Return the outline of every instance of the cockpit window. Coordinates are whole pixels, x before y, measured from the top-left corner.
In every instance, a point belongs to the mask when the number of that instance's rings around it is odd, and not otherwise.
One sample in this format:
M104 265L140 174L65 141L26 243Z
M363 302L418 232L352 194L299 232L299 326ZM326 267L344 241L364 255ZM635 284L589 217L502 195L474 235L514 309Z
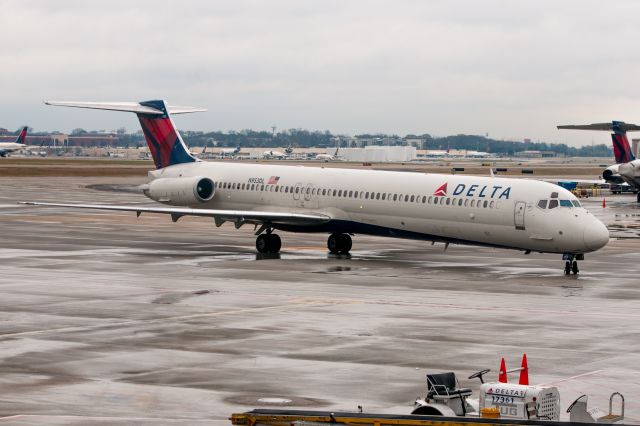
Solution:
M573 207L573 203L572 205L571 200L567 200L563 199L561 200L560 201L560 206L562 207L566 207L571 208Z
M553 199L549 201L549 203L548 208L551 209L558 207L558 201L557 199Z
M552 191L550 199L551 198L558 198L558 192L553 192Z
M578 208L582 206L581 205L579 201L577 200L572 200L573 205Z
M539 200L538 203L538 207L541 209L546 209L548 200L547 202L546 198L545 200Z

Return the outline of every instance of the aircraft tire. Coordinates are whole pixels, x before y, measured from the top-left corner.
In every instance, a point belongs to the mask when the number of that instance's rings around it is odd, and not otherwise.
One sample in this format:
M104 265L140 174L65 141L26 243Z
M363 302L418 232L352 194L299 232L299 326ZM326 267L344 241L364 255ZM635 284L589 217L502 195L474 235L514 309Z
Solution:
M340 252L340 238L341 234L333 233L328 238L327 243L327 247L331 254L339 254Z
M571 262L565 262L565 266L564 271L565 275L570 275L571 271Z
M268 242L268 252L271 253L275 253L273 254L279 253L280 250L282 245L281 240L281 238L276 234L271 234L267 236Z
M350 251L352 247L352 240L349 234L341 234L340 237L340 248L339 253L344 254L348 254Z
M329 237L327 241L327 247L332 254L348 254L352 247L352 238L347 234L332 233Z
M572 270L573 274L578 274L579 272L578 263L579 262L576 261L572 262Z
M260 234L256 239L256 250L260 253L267 253L269 250L269 239L267 234Z

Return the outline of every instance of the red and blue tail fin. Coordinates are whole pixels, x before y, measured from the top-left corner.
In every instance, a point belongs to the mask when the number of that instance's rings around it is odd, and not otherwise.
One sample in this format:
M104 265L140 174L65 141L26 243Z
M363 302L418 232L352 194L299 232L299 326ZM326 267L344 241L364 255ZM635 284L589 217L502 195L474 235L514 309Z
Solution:
M596 123L585 125L561 125L556 127L559 129L587 130L608 131L613 131L611 135L613 144L613 148L615 159L617 164L626 163L635 160L635 157L631 150L629 142L627 137L626 132L631 131L640 131L640 125L632 124L619 121L614 121L607 123Z
M623 126L624 122L612 121L612 129L614 133L611 134L613 145L614 156L616 163L620 164L629 162L635 160L635 157L632 152L630 146L629 141Z
M193 162L198 161L190 153L175 126L168 112L164 101L160 100L140 102L140 105L150 107L163 112L162 115L153 114L137 113L138 118L144 133L145 138L157 169L177 164Z
M27 126L24 126L20 132L15 142L20 144L24 144L26 139L28 128Z
M179 164L189 163L199 161L191 155L179 133L175 127L170 114L176 114L207 111L204 109L189 107L167 106L164 100L153 100L138 103L124 102L117 103L109 102L71 102L45 101L45 104L49 105L108 110L134 112L138 117L144 133L145 138L157 169Z

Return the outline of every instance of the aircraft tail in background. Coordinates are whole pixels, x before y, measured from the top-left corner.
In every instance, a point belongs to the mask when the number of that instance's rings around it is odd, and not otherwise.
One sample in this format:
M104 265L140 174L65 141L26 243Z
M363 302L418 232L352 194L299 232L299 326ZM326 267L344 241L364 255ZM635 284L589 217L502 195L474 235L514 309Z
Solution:
M24 126L20 132L15 142L19 144L25 144L26 136L27 136L28 126Z
M640 126L620 121L613 121L609 123L597 123L585 125L561 125L556 127L559 129L586 130L607 131L611 131L614 155L616 163L621 164L627 163L635 160L635 156L632 152L626 133L629 131L640 131Z

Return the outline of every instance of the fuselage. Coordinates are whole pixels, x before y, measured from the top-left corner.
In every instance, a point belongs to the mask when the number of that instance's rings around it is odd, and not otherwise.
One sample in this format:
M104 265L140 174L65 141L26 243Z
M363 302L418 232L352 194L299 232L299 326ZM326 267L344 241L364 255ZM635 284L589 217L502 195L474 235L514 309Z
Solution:
M4 143L0 143L0 150L7 152L12 152L18 150L23 149L27 147L27 145L21 143L13 142L2 142Z
M278 229L297 232L335 232L376 235L498 247L545 252L578 254L596 250L608 243L609 233L605 226L582 206L572 193L548 182L520 179L333 168L208 162L172 165L149 173L152 178L207 177L216 182L215 196L208 202L188 206L196 208L275 211L325 214L333 219L327 223L315 226L277 226Z
M617 167L617 172L622 179L630 185L637 188L640 188L640 160L637 159L629 162L616 165Z

